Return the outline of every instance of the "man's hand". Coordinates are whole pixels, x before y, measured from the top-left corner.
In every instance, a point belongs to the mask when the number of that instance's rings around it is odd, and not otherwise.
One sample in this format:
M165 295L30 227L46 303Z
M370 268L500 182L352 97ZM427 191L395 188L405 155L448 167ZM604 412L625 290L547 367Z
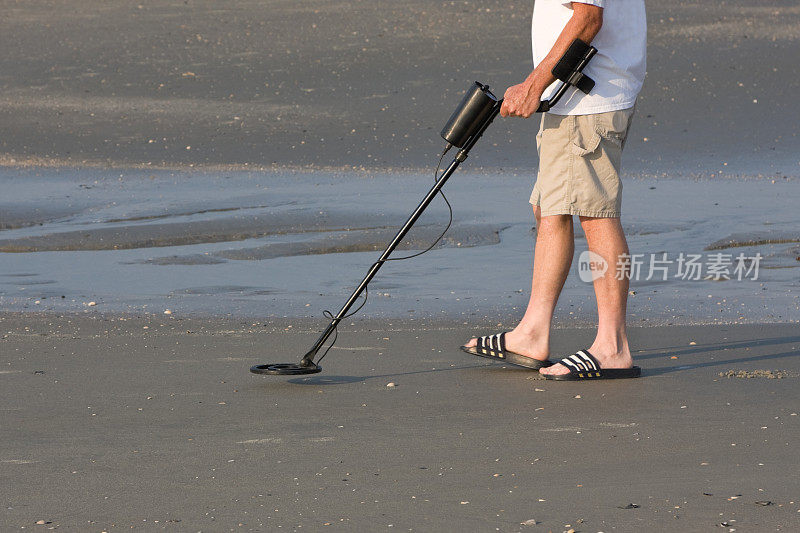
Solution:
M573 14L550 51L547 55L523 83L510 87L506 91L500 113L502 117L515 116L525 118L529 118L539 107L542 94L550 84L554 82L555 78L552 74L552 69L563 55L574 40L578 38L590 44L601 28L603 21L603 8L578 2L572 2Z
M499 114L504 117L515 116L524 118L528 118L535 113L539 106L541 97L543 90L536 88L534 84L531 80L527 80L520 84L509 87L504 94L504 100Z

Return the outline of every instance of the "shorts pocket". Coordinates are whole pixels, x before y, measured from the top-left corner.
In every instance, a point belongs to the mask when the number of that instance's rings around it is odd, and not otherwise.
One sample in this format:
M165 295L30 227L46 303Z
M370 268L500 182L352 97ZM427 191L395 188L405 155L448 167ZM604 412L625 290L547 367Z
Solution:
M609 141L618 147L621 147L623 143L625 138L625 134L615 131L606 129L605 127L600 124L598 124L596 128L597 133L601 138Z
M592 154L601 148L601 143L606 142L608 146L617 149L623 149L633 111L623 110L619 111L580 116L576 116L573 129L572 151L575 155L583 157Z
M575 116L571 117L573 121L573 130L572 135L571 150L573 154L582 157L593 153L599 148L602 137L600 131L595 122L595 115L585 115L583 116Z
M632 117L634 112L634 108L593 115L593 119L595 130L600 137L610 142L616 147L623 148L626 140Z

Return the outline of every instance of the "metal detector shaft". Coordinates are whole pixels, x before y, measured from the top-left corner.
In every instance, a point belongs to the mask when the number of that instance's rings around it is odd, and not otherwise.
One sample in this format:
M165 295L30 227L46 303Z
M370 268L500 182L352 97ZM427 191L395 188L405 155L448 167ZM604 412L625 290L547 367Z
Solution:
M461 163L466 160L470 151L499 113L504 101L491 93L488 86L476 81L464 95L461 102L441 131L441 137L448 143L446 152L455 146L459 151L400 229L376 262L371 265L364 277L335 316L326 311L325 316L331 316L331 321L299 363L262 364L251 367L250 371L256 374L275 375L306 375L322 371L319 360L313 361L342 320L353 314L348 313L380 269L401 242ZM585 94L589 93L595 85L594 81L582 72L597 50L579 39L575 39L552 70L553 75L562 83L550 99L541 102L536 112L546 112L562 98L569 87L576 87Z
M336 328L339 322L343 319L384 263L406 235L457 168L467 158L468 153L499 113L503 100L498 100L484 122L459 151L445 170L428 192L397 233L380 257L370 268L365 276L342 307L334 317L313 346L305 355L300 363L301 367L314 364L313 359Z

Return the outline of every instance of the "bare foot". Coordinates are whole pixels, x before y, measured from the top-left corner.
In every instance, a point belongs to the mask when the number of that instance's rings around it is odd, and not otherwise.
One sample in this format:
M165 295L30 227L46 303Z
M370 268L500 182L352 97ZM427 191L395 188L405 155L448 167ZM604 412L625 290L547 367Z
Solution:
M602 369L620 369L633 367L633 360L627 344L622 351L617 351L593 344L587 351L597 359ZM562 375L570 373L570 369L561 363L557 363L553 365L539 370L542 375Z
M520 332L516 329L506 333L505 338L505 344L507 350L524 356L543 361L548 359L549 353L548 339L535 335L531 335ZM469 348L477 346L477 338L473 338L464 346Z

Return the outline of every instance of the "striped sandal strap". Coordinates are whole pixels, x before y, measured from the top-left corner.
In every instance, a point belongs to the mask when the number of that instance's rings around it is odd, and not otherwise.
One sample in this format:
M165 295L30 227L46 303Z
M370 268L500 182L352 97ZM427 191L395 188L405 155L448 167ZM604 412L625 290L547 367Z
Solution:
M587 350L580 350L572 355L561 359L559 362L568 368L572 372L600 371L600 365L596 358Z
M488 355L503 354L505 351L505 332L496 334L484 336L478 338L477 349L482 353Z

